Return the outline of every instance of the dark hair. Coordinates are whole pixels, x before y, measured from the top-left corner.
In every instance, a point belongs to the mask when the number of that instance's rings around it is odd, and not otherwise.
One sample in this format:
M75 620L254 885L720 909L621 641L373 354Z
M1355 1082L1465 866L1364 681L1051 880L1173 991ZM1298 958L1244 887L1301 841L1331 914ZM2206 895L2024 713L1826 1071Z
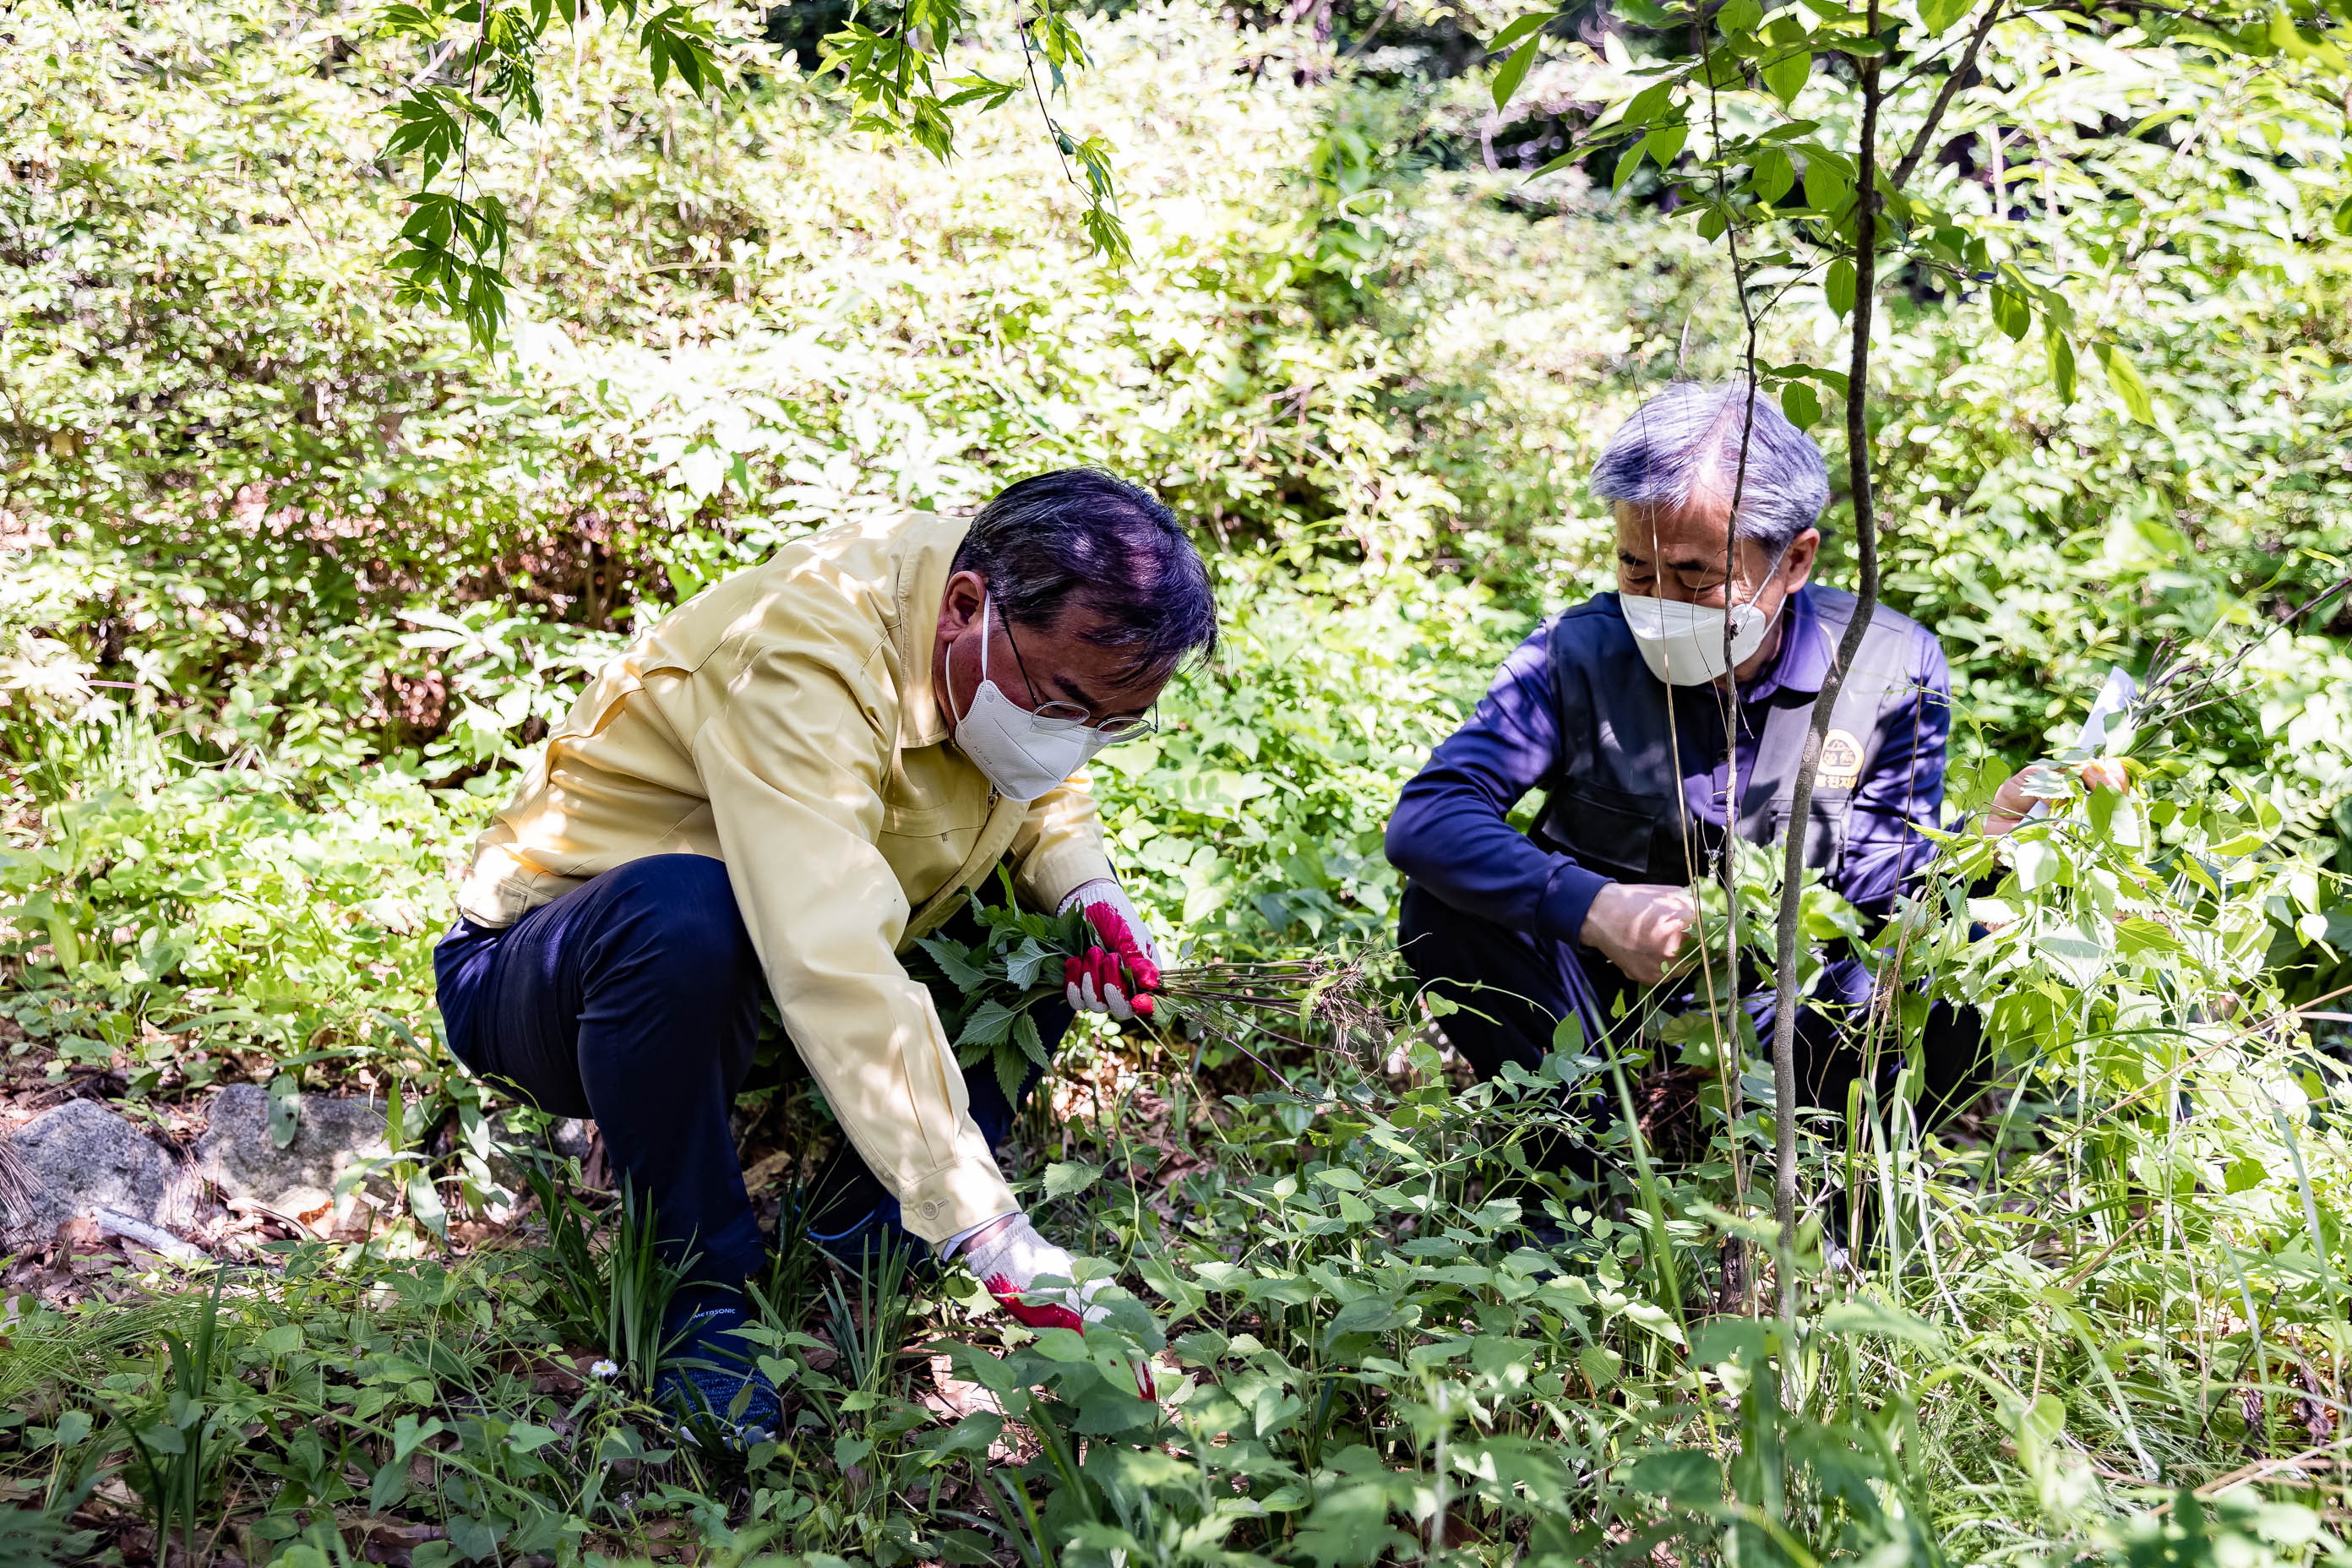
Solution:
M992 602L1009 622L1049 631L1073 608L1087 611L1097 624L1081 634L1087 642L1129 654L1129 678L1166 675L1193 653L1213 652L1217 635L1215 608L1207 568L1173 513L1148 491L1096 469L1070 468L1037 475L1006 487L976 515L953 560L953 569L976 571L987 578Z

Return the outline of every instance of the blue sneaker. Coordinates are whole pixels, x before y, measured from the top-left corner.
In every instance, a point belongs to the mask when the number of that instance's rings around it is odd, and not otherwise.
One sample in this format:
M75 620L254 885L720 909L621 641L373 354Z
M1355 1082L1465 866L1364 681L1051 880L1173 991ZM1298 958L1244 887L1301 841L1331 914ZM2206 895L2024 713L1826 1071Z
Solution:
M750 1321L740 1304L707 1301L688 1304L667 1327L676 1342L655 1384L655 1402L672 1413L675 1426L684 1435L701 1445L743 1451L761 1441L778 1438L783 1422L777 1386L756 1366L757 1346L738 1333Z

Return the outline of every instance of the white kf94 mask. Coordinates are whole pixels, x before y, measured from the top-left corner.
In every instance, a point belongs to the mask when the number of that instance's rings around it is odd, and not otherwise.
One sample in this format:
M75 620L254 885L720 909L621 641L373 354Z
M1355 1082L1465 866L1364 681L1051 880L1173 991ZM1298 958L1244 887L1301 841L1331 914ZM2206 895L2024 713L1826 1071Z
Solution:
M1619 606L1644 661L1654 675L1669 685L1694 686L1708 684L1753 655L1762 645L1779 612L1767 616L1752 600L1726 609L1620 593ZM1729 625L1729 660L1726 660L1726 619ZM1778 558L1765 574L1768 582L1780 564Z
M983 595L981 679L969 710L956 717L952 736L955 744L1007 800L1027 803L1049 792L1084 766L1108 742L1097 730L1076 719L1043 718L1013 702L988 676L989 603Z

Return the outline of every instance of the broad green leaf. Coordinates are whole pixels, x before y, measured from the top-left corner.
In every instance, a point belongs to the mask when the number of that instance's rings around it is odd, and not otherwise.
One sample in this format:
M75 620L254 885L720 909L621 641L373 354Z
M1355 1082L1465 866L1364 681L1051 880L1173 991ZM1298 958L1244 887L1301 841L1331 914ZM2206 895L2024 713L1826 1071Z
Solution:
M1979 0L1920 0L1919 12L1922 24L1929 37L1940 36L1977 4Z
M1809 49L1790 50L1761 67L1759 75L1766 87L1785 109L1791 107L1810 79L1813 57Z
M1102 1174L1104 1167L1099 1164L1074 1161L1050 1163L1045 1173L1045 1194L1049 1200L1065 1198L1085 1192L1093 1186Z
M2136 368L2121 350L2111 343L2101 342L2093 344L2094 352L2106 375L2111 387L2121 400L2133 419L2144 425L2153 425L2153 405L2150 393Z
M1751 172L1749 183L1756 195L1767 203L1777 203L1793 185L1796 179L1789 155L1778 146L1770 146L1759 154Z
M2065 333L2053 329L2045 331L2045 349L2053 384L2062 402L2071 404L2076 390L2076 363L2071 342Z
M1809 428L1822 418L1822 412L1817 395L1809 383L1794 382L1784 386L1780 393L1780 407L1785 416L1801 429Z
M2032 324L2032 309L2026 298L2021 292L1996 283L1990 290L1990 310L1995 325L2012 341L2021 341Z
M1832 158L1818 151L1807 151L1803 177L1807 205L1816 210L1834 216L1852 201L1853 192L1850 177Z
M1831 307L1840 318L1849 314L1853 308L1856 286L1856 272L1853 263L1847 258L1841 256L1832 259L1825 269L1823 282L1824 297Z
M1493 101L1498 110L1506 106L1526 77L1535 59L1540 42L1540 37L1528 37L1512 54L1496 74L1492 86Z
M968 1044L994 1045L1006 1040L1017 1015L1014 1010L1001 1000L991 998L982 1001L967 1018L954 1043L959 1047Z
M1511 48L1560 16L1561 13L1552 10L1526 14L1509 24L1486 45L1486 52L1490 55L1501 53Z
M1685 1508L1706 1508L1719 1500L1722 1494L1722 1469L1720 1462L1711 1454L1690 1449L1644 1455L1632 1465L1627 1477L1633 1489Z
M1760 0L1726 0L1716 15L1716 22L1726 35L1747 35L1754 32L1764 21L1764 10Z

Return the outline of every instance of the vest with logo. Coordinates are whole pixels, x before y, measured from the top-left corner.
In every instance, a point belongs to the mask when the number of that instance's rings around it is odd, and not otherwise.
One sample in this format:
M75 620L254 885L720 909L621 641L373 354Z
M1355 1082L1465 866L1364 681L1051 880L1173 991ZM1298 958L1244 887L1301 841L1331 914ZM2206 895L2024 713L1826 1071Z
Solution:
M1721 757L1676 755L1670 700L1718 705L1719 694L1709 687L1670 689L1649 672L1611 592L1559 613L1550 627L1548 654L1559 745L1554 776L1530 836L1593 870L1628 883L1687 884L1705 872L1721 843L1721 828L1691 816L1683 795L1683 772L1706 773ZM1875 611L1835 704L1808 814L1806 861L1833 880L1843 859L1853 795L1880 750L1885 720L1913 701L1914 622L1882 606ZM1738 783L1738 831L1752 843L1778 840L1789 816L1816 692L1781 689L1760 703L1741 702L1744 722L1759 735L1754 761ZM1810 585L1806 592L1822 634L1835 647L1852 618L1856 600L1843 591Z

